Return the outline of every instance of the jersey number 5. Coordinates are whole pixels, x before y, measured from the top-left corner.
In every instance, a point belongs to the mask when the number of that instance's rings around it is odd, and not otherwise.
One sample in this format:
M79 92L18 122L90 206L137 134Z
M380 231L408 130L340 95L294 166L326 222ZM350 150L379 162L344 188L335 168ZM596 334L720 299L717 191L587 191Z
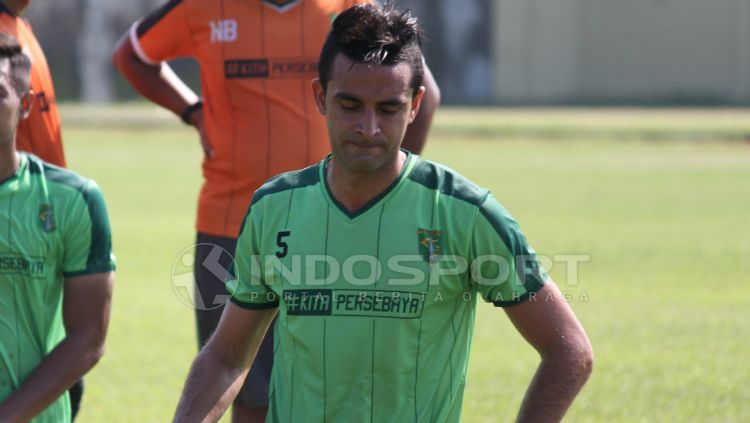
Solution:
M281 231L277 233L277 237L276 244L281 249L274 254L279 258L282 258L286 256L288 252L288 245L283 239L291 235L291 231Z

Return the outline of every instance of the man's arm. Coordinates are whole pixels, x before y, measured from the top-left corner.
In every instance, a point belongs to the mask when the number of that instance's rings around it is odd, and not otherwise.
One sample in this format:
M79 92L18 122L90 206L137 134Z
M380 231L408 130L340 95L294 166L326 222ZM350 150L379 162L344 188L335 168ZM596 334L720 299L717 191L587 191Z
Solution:
M197 102L199 98L172 70L164 61L155 66L144 62L137 55L131 41L129 31L121 36L113 52L113 64L137 92L153 102L167 109L180 116L187 107ZM210 158L212 151L206 136L203 117L203 109L198 109L190 115L189 121L199 132L204 153Z
M16 392L11 395L0 407L0 421L27 421L40 413L59 397L98 362L104 352L104 344L109 321L114 276L114 272L103 272L68 278L64 280L63 314L66 336L42 361Z
M417 115L412 123L408 127L402 143L403 148L415 154L421 154L425 144L430 129L433 116L440 103L440 90L429 68L424 63L424 77L423 84L425 87L425 92Z
M278 309L250 310L238 306L230 301L227 305L215 333L197 357L192 366L175 415L174 422L213 422L218 421L233 401L256 354L263 338Z
M550 280L533 297L522 303L506 308L506 313L519 332L541 354L541 362L527 391L517 419L518 422L559 422L591 374L593 366L593 354L591 345L583 328L555 284Z

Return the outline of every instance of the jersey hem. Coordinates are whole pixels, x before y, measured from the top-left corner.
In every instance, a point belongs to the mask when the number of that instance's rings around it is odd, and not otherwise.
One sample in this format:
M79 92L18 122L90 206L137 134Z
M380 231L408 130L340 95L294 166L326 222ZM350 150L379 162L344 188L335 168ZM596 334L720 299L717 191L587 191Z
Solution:
M239 234L235 234L231 231L213 230L213 227L209 228L203 227L196 225L196 233L201 233L199 234L205 235L225 238L234 240L238 240Z
M244 309L251 310L262 310L275 308L279 308L279 301L268 303L246 303L236 299L233 297L229 299L235 304L240 307Z
M110 265L112 266L100 267L92 268L79 271L69 272L63 272L63 276L67 278L72 277L81 276L90 274L99 273L112 272L116 270L116 265Z
M546 285L546 282L541 282L543 283L537 285L534 289L528 291L524 294L519 296L520 297L515 297L516 299L508 301L494 301L492 302L495 307L505 308L514 306L525 302L530 299L532 295L537 293L540 289Z

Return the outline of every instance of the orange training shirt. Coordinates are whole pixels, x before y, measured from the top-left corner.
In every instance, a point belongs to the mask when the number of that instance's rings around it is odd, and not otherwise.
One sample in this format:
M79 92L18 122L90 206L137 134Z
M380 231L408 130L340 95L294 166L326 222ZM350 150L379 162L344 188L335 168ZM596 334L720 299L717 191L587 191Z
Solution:
M178 57L191 56L199 62L204 105L203 110L208 139L213 149L213 158L203 160L203 182L198 207L197 230L202 233L236 238L254 191L275 174L308 166L322 159L330 150L325 121L315 107L311 82L317 75L317 63L322 45L336 15L357 2L352 0L301 0L293 1L231 0L173 0L134 24L130 33L131 42L139 58L146 63L153 64Z
M16 135L16 143L17 149L33 153L45 161L60 166L66 166L62 142L62 137L59 117L53 84L46 59L42 50L32 31L30 24L24 19L15 15L0 3L0 30L14 36L30 57L32 62L30 84L34 94L34 101L29 116L24 120L20 121Z

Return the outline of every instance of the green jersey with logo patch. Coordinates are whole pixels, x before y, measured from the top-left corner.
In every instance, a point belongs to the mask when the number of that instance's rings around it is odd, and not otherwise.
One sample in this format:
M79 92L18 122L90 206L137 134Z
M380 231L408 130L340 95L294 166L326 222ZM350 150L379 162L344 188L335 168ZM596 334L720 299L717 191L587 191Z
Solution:
M65 278L113 270L115 265L111 250L111 236L105 205L99 189L94 182L83 178L68 170L45 163L35 156L19 153L20 167L14 175L0 184L0 403L17 391L43 359L65 336L62 315L62 302ZM32 421L37 422L70 422L70 405L66 392Z
M399 177L388 189L357 212L350 213L332 197L324 177L327 160L303 170L279 175L260 188L255 194L238 241L232 302L247 309L279 308L275 329L275 348L268 421L343 422L459 422L478 295L500 307L522 302L542 287L547 278L517 224L487 190L478 187L453 171L410 154Z

